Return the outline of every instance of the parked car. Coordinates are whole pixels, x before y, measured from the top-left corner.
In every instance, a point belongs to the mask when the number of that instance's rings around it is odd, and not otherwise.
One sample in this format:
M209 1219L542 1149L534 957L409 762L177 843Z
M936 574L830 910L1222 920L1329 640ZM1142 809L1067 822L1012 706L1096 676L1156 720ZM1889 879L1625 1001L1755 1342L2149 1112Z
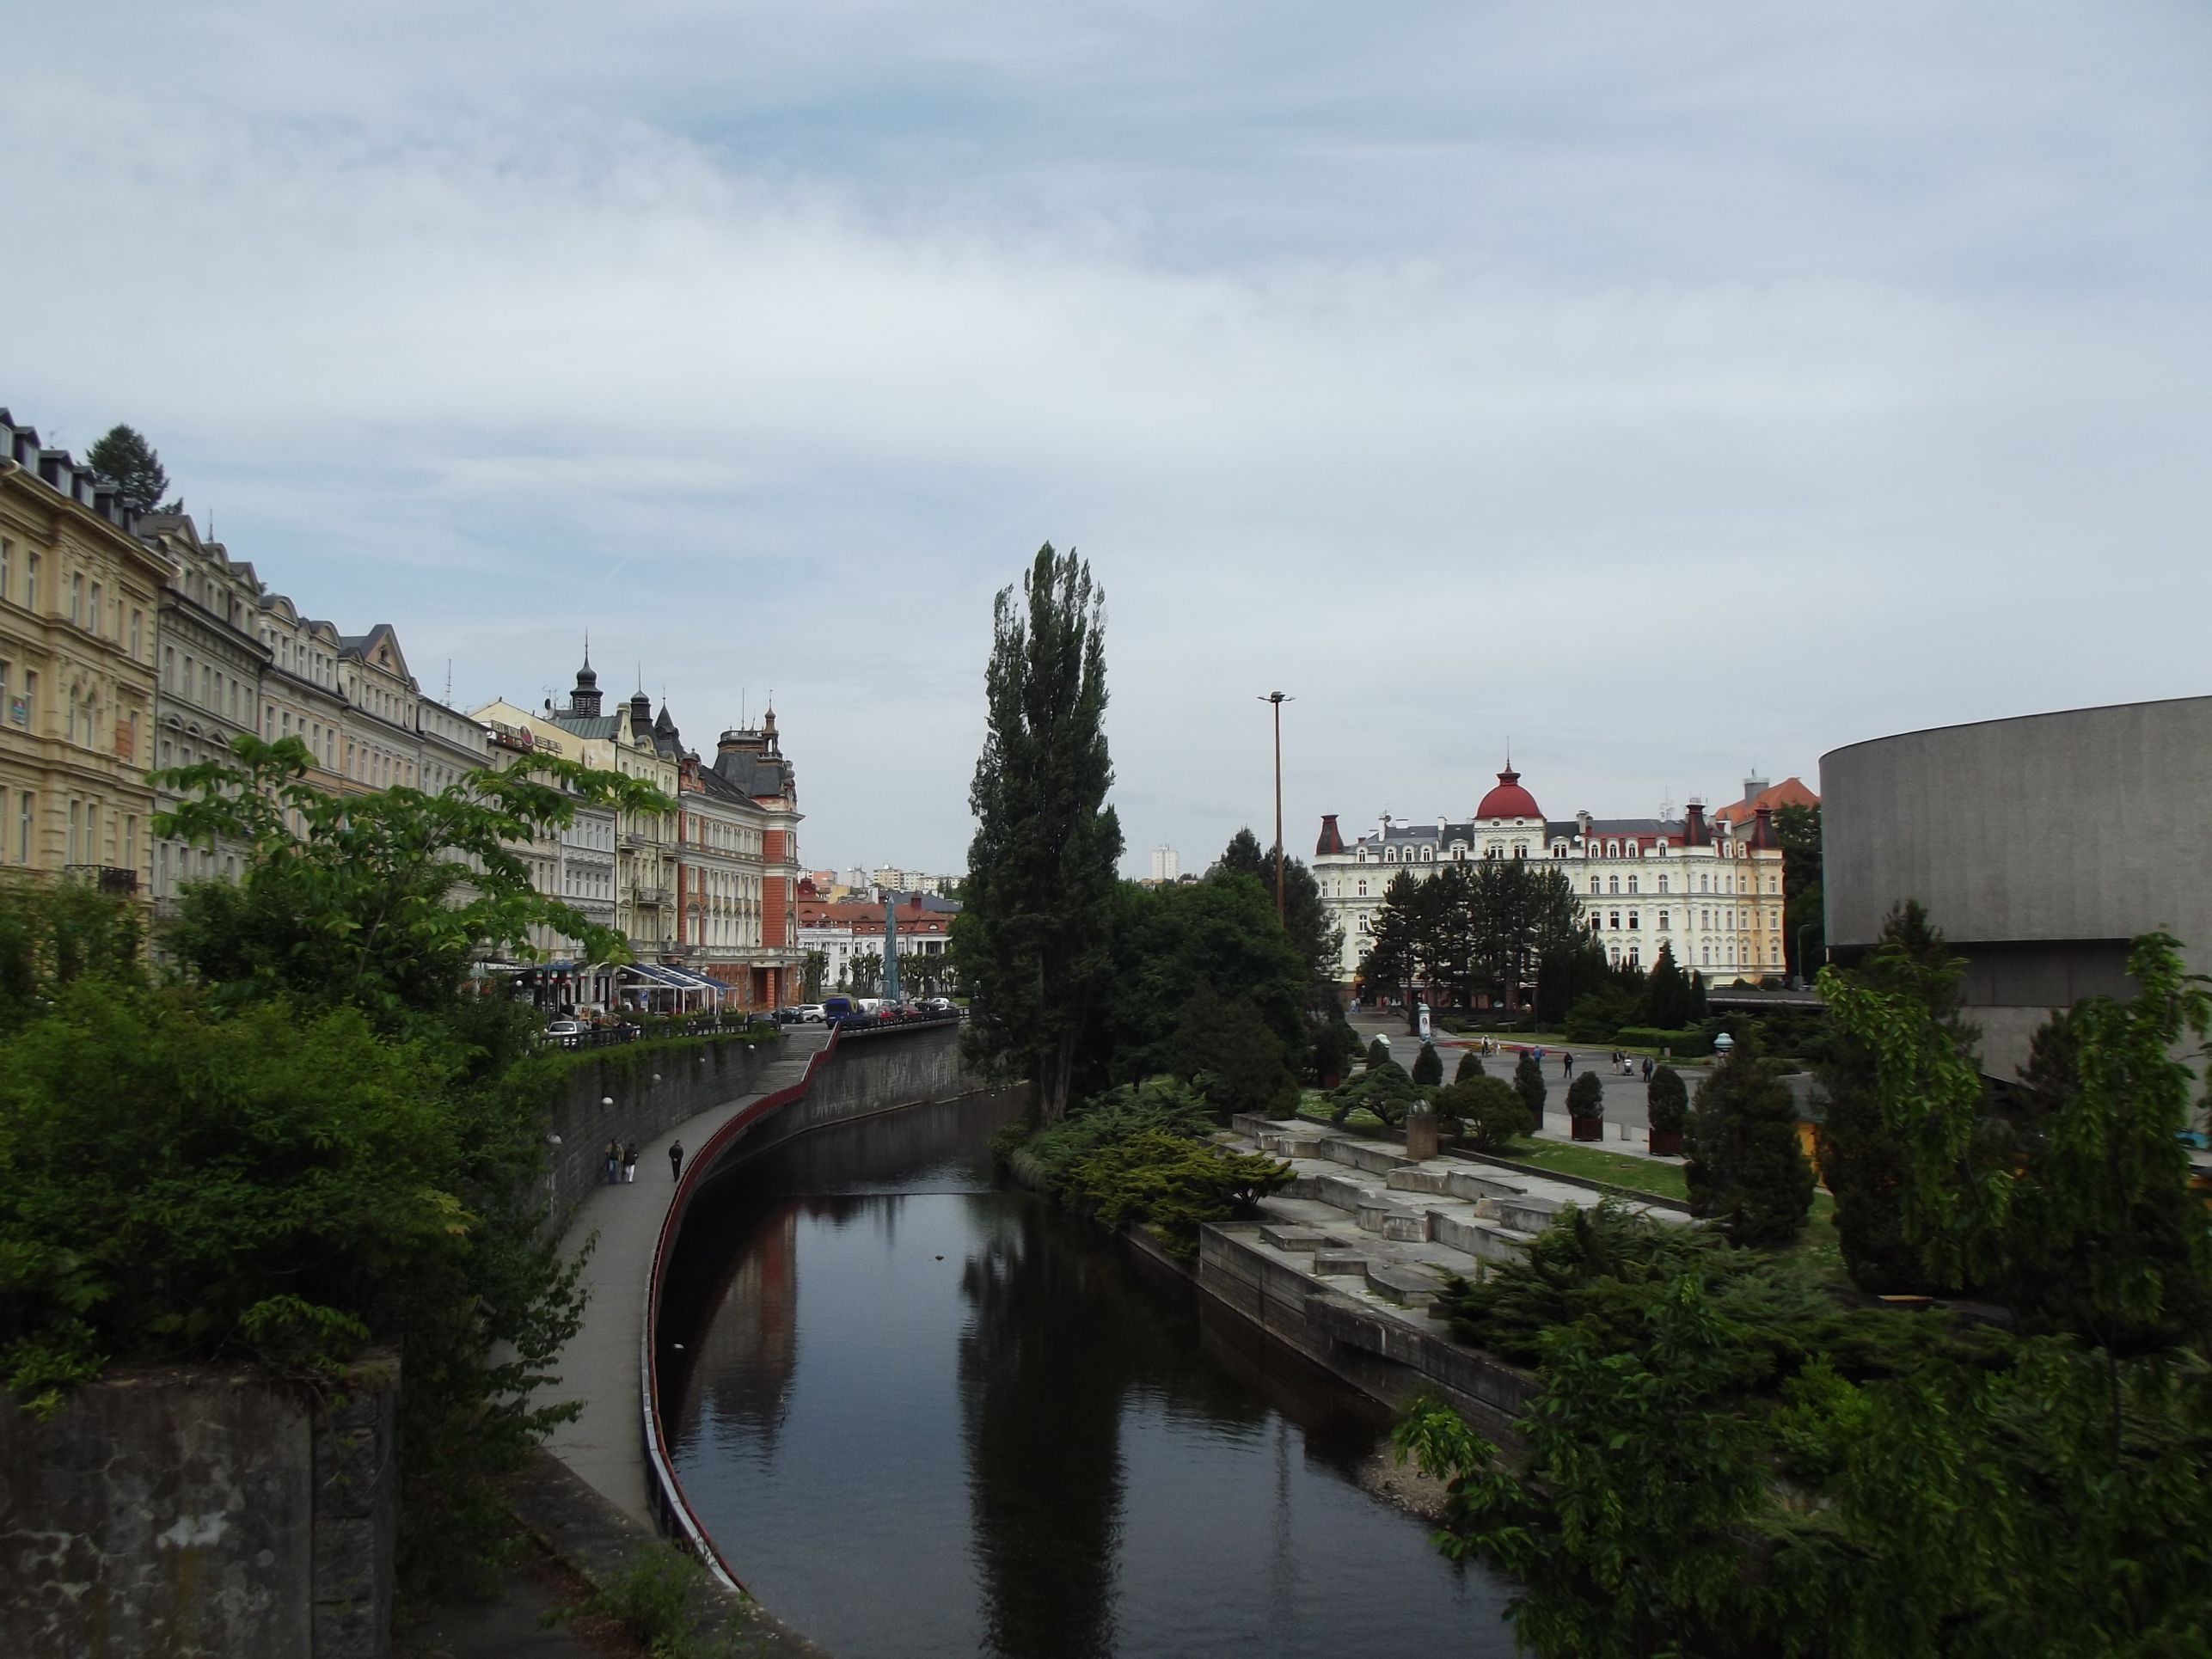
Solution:
M573 1018L562 1017L548 1022L542 1031L542 1040L565 1047L577 1047L587 1028L581 1021Z
M802 1023L824 1024L827 1022L827 1015L824 1005L818 1002L800 1005L794 1011Z
M925 1017L937 1019L953 1017L958 1012L956 1007L949 999L939 996L932 996L922 1000L919 1006Z
M853 999L842 994L827 997L821 1005L825 1023L839 1025L858 1012Z

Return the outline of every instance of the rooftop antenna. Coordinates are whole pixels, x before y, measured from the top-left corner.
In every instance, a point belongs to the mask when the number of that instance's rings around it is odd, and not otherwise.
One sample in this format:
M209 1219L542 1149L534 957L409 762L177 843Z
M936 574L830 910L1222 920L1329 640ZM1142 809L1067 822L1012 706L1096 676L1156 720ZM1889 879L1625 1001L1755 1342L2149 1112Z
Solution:
M450 705L452 698L452 659L449 658L448 661L445 678L444 701Z

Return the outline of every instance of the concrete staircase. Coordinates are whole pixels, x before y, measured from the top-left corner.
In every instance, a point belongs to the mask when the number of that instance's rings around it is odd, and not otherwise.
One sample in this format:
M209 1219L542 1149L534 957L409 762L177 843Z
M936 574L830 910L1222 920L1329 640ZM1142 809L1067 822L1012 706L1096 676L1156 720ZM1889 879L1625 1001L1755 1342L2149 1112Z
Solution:
M1589 1208L1600 1195L1570 1183L1448 1156L1415 1161L1399 1148L1301 1120L1282 1122L1247 1115L1235 1117L1223 1143L1280 1158L1292 1165L1294 1180L1264 1203L1259 1242L1309 1272L1359 1299L1388 1303L1427 1315L1448 1275L1480 1280L1490 1263L1524 1259L1536 1236L1569 1204ZM1688 1222L1681 1211L1631 1202L1627 1208L1668 1222Z

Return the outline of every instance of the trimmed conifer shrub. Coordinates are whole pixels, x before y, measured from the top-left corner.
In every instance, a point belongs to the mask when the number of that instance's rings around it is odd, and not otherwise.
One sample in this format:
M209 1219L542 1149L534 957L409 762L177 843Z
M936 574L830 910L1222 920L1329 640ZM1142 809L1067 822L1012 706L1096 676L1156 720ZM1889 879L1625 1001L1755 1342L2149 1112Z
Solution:
M1479 1053L1473 1048L1463 1050L1455 1068L1453 1080L1455 1084L1486 1075L1486 1070Z
M1574 1079L1567 1092L1567 1109L1572 1117L1581 1118L1602 1117L1603 1088L1599 1076L1595 1072L1586 1071Z
M1534 1123L1517 1091L1504 1080L1480 1074L1455 1082L1437 1093L1435 1105L1440 1117L1456 1122L1467 1143L1478 1151L1498 1152L1529 1130Z
M1688 1089L1681 1075L1672 1067L1662 1066L1655 1070L1647 1086L1647 1106L1651 1152L1665 1156L1679 1153L1688 1108Z
M1369 1044L1366 1053L1366 1064L1371 1068L1390 1062L1390 1055L1388 1044L1381 1036L1377 1036Z
M1700 1087L1686 1128L1687 1179L1693 1214L1718 1221L1729 1240L1738 1246L1774 1249L1786 1246L1798 1235L1810 1209L1815 1186L1814 1172L1799 1142L1795 1100L1788 1087L1767 1063L1740 1048L1728 1055Z
M1534 1122L1541 1124L1547 1091L1541 1067L1532 1053L1523 1051L1516 1068L1512 1085Z
M1424 1044L1413 1064L1411 1074L1412 1082L1419 1086L1438 1086L1443 1081L1441 1059L1432 1044Z

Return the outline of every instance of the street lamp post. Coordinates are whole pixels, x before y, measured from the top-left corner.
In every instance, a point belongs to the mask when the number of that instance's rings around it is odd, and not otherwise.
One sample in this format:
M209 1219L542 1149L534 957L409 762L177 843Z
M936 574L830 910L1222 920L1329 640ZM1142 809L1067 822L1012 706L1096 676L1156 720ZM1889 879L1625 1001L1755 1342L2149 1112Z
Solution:
M1281 783L1280 713L1283 703L1294 699L1278 690L1260 697L1259 701L1270 702L1273 706L1275 825L1274 854L1278 925L1287 927L1285 891L1285 865L1283 835Z
M1809 921L1801 924L1796 931L1800 985L1809 988L1812 984L1813 976L1807 958L1805 946L1805 935L1814 923Z

